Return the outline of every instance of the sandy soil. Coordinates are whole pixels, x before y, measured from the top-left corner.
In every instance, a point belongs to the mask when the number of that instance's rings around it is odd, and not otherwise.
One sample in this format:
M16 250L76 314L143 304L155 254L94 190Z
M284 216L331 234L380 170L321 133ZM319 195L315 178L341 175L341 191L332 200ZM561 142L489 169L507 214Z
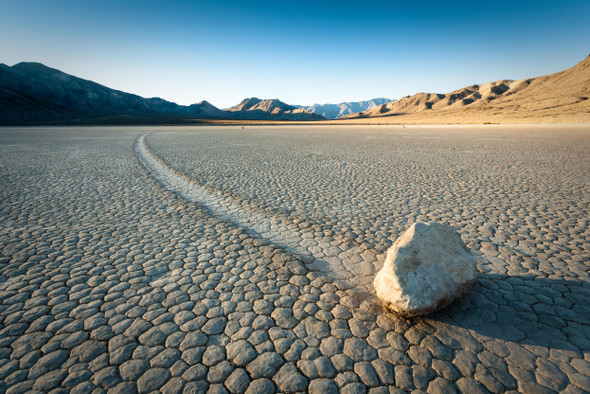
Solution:
M223 391L236 392L308 391L312 392L412 390L477 392L515 390L523 392L584 391L590 387L590 198L590 133L586 126L245 126L212 127L0 129L0 391L55 390L133 392ZM370 284L388 246L412 222L418 220L435 220L455 226L477 257L480 278L469 294L445 310L422 320L404 320L381 309Z

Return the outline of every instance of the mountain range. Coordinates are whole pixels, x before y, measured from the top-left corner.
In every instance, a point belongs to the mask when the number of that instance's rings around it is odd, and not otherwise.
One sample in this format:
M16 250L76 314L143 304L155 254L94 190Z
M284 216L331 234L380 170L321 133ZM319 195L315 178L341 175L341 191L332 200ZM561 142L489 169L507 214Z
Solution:
M102 85L67 74L39 63L23 62L11 67L0 63L0 125L37 124L131 124L154 123L194 123L197 119L248 120L295 120L299 121L324 120L323 116L290 106L278 100L247 99L239 105L226 111L221 110L206 101L186 106L181 105L158 98L146 98L112 89Z
M473 85L447 93L419 93L354 114L343 117L345 119L362 119L392 123L520 123L561 122L573 123L590 121L590 54L586 59L569 69L549 75L519 80L505 80Z
M271 120L275 119L286 120L315 120L326 120L323 116L308 110L289 105L277 99L266 99L262 100L257 98L247 98L237 105L225 110L227 113L236 115L241 119L262 120Z
M419 93L393 101L383 98L364 101L306 106L289 105L277 99L247 98L236 106L222 110L205 101L186 106L177 104L160 98L146 98L117 90L67 74L39 63L23 62L11 67L0 63L0 125L89 124L133 124L196 123L214 120L232 121L249 120L292 121L313 121L331 119L346 123L537 123L544 122L579 123L590 122L590 55L572 68L549 75L519 80L504 80L472 85L447 93Z
M336 104L315 104L311 106L294 106L298 108L302 108L331 120L336 119L359 112L369 110L378 106L394 101L386 98L373 98L375 99L353 102L344 102Z

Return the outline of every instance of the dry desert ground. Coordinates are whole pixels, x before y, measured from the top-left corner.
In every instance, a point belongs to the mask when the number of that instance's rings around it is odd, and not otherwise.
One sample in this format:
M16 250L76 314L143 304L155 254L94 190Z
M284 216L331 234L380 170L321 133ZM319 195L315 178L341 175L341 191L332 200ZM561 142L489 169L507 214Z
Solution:
M590 391L590 128L586 126L541 125L497 126L248 126L155 127L0 128L0 392L215 392L248 393L309 391L313 393L462 392L580 393ZM419 319L405 320L381 308L371 284L388 248L413 221L436 221L454 226L476 256L479 278L469 294L441 312Z

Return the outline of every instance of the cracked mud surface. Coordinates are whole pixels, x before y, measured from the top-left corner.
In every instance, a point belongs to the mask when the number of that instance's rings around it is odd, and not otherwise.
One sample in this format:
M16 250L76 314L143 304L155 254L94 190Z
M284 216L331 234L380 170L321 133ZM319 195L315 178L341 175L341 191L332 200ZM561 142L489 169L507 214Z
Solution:
M438 392L584 392L590 388L590 176L590 132L582 127L397 127L393 126L311 127L248 127L242 127L0 129L0 392L152 392L395 392L400 390ZM455 226L477 257L480 278L469 294L445 310L424 319L404 320L383 310L372 294L371 282L389 245L415 220L434 220ZM142 159L141 149L163 167L159 170Z

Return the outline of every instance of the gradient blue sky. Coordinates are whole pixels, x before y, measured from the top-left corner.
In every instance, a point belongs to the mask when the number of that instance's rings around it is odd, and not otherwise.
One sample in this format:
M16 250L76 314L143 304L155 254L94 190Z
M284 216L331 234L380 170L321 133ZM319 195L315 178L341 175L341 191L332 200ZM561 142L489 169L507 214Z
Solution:
M361 2L357 1L151 1L131 1L0 0L0 62L10 65L23 61L37 61L71 74L146 97L160 97L182 104L190 104L204 99L221 108L235 105L245 97L278 98L291 104L333 103L382 97L395 98L419 92L447 92L471 84L503 79L517 79L547 74L571 67L590 53L590 1L410 1Z

